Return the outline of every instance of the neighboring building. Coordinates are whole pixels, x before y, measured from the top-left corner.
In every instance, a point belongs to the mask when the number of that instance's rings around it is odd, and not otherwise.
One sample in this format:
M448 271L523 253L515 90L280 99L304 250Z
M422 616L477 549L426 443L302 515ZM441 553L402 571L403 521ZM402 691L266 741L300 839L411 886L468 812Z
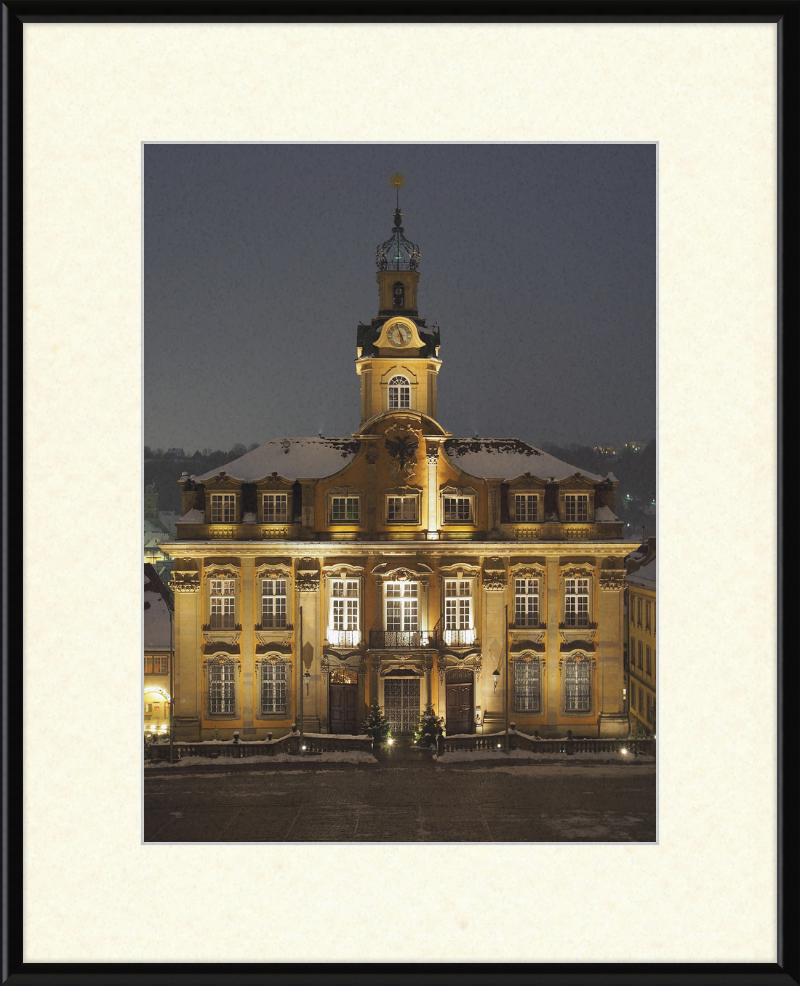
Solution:
M627 689L631 730L655 735L656 727L656 573L655 538L650 538L638 551L632 554L628 565L626 610L627 614Z
M169 687L169 666L171 651L171 622L170 613L172 602L169 592L151 564L144 564L144 615L143 619L144 635L144 732L160 735L168 732L170 692Z
M437 419L440 331L418 314L419 249L405 238L398 208L391 237L377 249L378 315L358 328L356 369L361 385L361 417L357 431L345 438L276 438L220 468L195 477L181 476L183 515L177 525L178 540L161 545L175 562L175 738L190 740L242 733L242 739L284 734L299 717L302 688L305 730L355 733L371 699L376 696L398 734L411 732L424 705L431 701L452 734L503 729L510 674L509 717L522 730L548 735L627 735L628 721L624 704L623 627L624 560L629 551L615 509L616 478L585 473L517 439L455 439Z
M145 486L144 503L144 532L143 536L144 562L154 565L161 579L168 581L172 566L171 558L162 551L161 542L175 537L176 529L174 525L171 530L167 521L171 516L177 519L177 515L170 515L159 511L157 486L154 482Z

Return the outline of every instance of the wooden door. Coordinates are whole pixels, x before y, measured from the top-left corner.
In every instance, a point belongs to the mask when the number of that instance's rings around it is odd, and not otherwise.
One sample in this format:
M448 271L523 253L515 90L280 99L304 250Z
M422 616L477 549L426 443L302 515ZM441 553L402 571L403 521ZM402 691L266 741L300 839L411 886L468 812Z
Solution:
M447 676L446 683L446 729L448 736L473 732L473 684L471 672L460 670Z
M330 732L336 734L358 734L358 685L346 683L330 683Z

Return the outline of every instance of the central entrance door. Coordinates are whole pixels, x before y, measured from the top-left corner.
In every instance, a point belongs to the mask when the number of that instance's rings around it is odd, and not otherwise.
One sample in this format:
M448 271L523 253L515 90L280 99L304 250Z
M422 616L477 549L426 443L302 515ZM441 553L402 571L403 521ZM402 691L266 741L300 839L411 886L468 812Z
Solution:
M419 677L411 678L403 678L387 676L384 682L384 713L389 721L393 735L413 733L418 723L420 714L420 681Z
M336 734L358 734L358 685L357 673L345 670L339 670L331 674L330 691L330 732Z
M471 670L462 668L447 672L446 683L446 731L449 736L473 732L473 676Z

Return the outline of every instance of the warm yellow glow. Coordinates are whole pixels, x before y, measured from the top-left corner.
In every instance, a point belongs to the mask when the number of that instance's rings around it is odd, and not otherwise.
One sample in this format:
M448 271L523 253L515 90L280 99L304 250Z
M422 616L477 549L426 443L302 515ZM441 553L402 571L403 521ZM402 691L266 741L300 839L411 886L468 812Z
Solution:
M388 744L391 745L393 744L394 740L391 738L388 739Z
M389 182L393 187L398 188L405 186L405 179L403 175L399 172L395 172L389 177Z
M623 748L621 751L622 754L627 754L627 752L628 752L626 748Z

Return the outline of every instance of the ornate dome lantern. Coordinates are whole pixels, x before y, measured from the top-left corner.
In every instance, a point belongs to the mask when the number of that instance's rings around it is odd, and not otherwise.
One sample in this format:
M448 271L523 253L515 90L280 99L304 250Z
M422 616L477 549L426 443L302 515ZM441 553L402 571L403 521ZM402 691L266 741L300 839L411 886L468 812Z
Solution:
M394 173L390 179L390 183L396 188L398 197L396 209L393 216L395 224L390 237L376 248L376 265L379 270L417 270L420 258L420 247L404 237L404 230L401 224L403 215L399 208L399 188L405 184L405 179L400 173Z

